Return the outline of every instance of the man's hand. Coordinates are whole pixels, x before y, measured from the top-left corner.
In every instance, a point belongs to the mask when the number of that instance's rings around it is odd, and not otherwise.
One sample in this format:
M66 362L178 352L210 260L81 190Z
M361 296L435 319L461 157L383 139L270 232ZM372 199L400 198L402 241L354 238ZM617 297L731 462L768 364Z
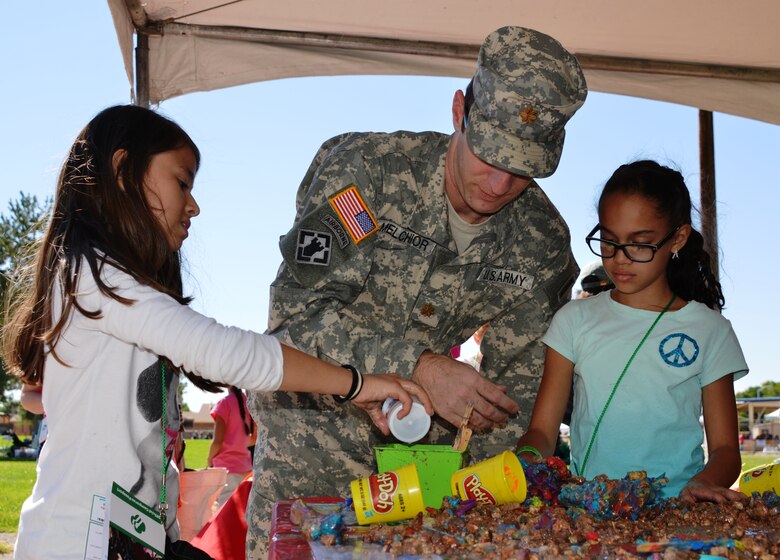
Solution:
M518 405L506 395L506 387L497 385L484 378L473 367L445 356L426 351L420 356L411 379L423 387L432 400L435 412L445 420L455 426L459 425L470 401L474 402L474 410L468 425L475 429L486 429L505 424L511 414L517 413Z

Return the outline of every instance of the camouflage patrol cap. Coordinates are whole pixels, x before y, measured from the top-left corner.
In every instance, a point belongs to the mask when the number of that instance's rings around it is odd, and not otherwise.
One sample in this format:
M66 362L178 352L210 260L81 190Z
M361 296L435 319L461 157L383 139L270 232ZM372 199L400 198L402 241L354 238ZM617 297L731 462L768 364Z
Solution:
M543 178L551 175L557 167L563 147L566 123L583 103L587 94L587 87L582 70L576 58L552 37L531 29L513 26L499 28L487 36L480 49L477 69L473 79L474 102L468 114L467 139L472 151L483 161L512 173L534 178Z

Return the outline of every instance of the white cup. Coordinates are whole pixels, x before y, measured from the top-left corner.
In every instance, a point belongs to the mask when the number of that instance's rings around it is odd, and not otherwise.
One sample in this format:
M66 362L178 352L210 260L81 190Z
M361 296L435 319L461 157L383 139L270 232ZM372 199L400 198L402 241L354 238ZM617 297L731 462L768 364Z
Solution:
M391 432L396 439L405 443L413 443L424 437L430 429L431 419L422 404L416 400L413 401L411 410L408 415L403 418L399 419L398 414L402 408L402 403L394 399L386 399L383 404L382 410L386 417Z

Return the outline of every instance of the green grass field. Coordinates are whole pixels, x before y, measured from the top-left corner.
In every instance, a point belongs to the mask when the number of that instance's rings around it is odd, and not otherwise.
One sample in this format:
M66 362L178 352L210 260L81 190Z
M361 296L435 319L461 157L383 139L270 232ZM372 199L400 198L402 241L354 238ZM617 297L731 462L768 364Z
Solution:
M19 514L23 501L30 495L36 476L36 462L29 460L0 460L0 501L0 532L9 533L15 533L17 529Z
M742 455L743 467L743 471L752 469L761 465L770 463L779 457L776 456L759 454L752 455Z
M12 460L0 460L0 505L0 532L7 533L15 533L17 529L19 513L23 501L30 495L35 479L35 469L36 465L35 461ZM206 467L208 452L211 440L186 440L185 455L186 468L199 469ZM747 470L763 464L769 463L779 457L768 455L757 454L743 456L743 469Z
M191 469L201 469L207 467L207 461L211 440L203 439L196 440L192 439L187 439L185 442L185 467Z

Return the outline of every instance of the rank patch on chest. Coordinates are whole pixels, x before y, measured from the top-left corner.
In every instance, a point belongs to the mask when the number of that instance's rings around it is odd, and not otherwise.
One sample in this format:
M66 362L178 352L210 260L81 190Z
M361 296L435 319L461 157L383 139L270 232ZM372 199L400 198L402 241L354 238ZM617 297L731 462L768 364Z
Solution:
M316 265L321 266L328 266L330 261L332 237L329 233L301 229L298 233L298 237L295 260L299 263Z
M488 267L483 267L479 273L477 279L479 281L503 285L520 288L526 290L532 289L534 284L534 277L518 271Z
M378 230L377 223L355 186L351 185L328 200L353 240L357 244L364 239Z

